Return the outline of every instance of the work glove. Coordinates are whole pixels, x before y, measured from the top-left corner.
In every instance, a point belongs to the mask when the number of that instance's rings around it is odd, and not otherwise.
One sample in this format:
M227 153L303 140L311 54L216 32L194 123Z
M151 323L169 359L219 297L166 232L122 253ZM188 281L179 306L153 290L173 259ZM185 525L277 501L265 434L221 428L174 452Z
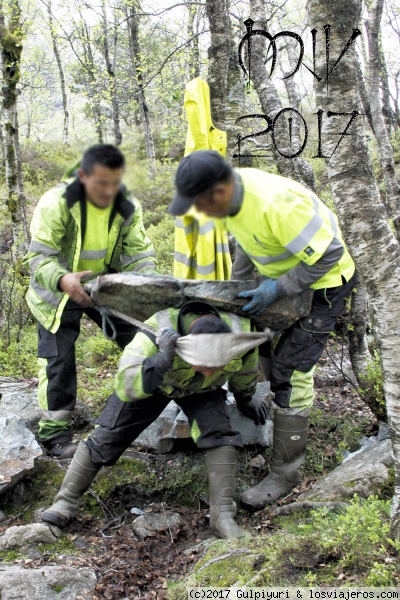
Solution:
M162 362L166 366L171 366L174 358L175 350L175 346L176 342L180 335L172 329L168 328L163 328L160 335L158 343L159 352L158 353Z
M249 397L235 397L237 406L241 413L246 417L253 420L256 425L260 424L263 425L265 424L268 412L266 404L261 400Z
M276 279L266 278L257 289L242 292L237 296L240 298L252 298L251 302L244 306L243 310L253 315L261 315L265 309L284 294L278 289L278 280Z

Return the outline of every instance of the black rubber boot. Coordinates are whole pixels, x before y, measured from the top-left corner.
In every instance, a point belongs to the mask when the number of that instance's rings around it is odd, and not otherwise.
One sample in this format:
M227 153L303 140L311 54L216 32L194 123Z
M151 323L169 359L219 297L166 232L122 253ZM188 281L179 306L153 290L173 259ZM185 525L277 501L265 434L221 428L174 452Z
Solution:
M90 453L85 443L81 441L76 451L54 503L51 507L42 513L41 518L42 521L55 525L61 528L65 527L70 520L76 516L80 506L84 492L89 488L97 473L100 469L101 465L95 464L91 459Z
M274 417L272 462L268 476L257 485L244 493L241 498L242 505L251 510L259 510L275 501L289 492L301 478L299 468L305 459L308 433L309 408L291 415L288 408L287 413L275 410Z
M236 486L236 466L237 462L236 453L236 448L232 446L223 446L207 450L206 455L209 481L210 495L210 527L212 531L222 538L239 538L246 535L246 531L239 527L234 520L237 512L237 506L233 499Z

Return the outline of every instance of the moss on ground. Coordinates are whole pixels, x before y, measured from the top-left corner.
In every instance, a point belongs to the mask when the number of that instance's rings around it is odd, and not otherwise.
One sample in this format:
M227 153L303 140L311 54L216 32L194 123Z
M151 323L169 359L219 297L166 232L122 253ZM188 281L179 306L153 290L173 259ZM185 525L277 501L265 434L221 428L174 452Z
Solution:
M6 551L0 551L0 562L4 564L11 564L18 560L23 558L23 554L18 550L8 550Z
M346 509L339 512L328 511L325 507L309 513L301 512L275 520L276 529L268 535L252 536L235 540L213 542L195 567L193 573L177 584L169 585L168 600L180 600L186 598L186 587L218 587L247 586L251 587L312 586L396 586L400 585L400 543L389 539L389 516L390 502L373 497L363 500L355 496Z
M14 515L22 513L20 519L23 522L31 522L37 509L51 505L55 496L59 489L64 478L65 472L57 462L46 458L36 459L36 467L14 488L0 498L0 509L4 511L6 515Z
M146 461L123 457L112 467L103 468L97 476L92 486L94 493L111 508L121 505L127 508L136 502L162 502L176 506L186 506L198 508L200 497L207 497L207 482L206 471L202 455L199 454L193 458L179 455L172 462L165 456L149 455ZM83 504L83 510L97 516L102 514L100 505L93 496L86 493Z

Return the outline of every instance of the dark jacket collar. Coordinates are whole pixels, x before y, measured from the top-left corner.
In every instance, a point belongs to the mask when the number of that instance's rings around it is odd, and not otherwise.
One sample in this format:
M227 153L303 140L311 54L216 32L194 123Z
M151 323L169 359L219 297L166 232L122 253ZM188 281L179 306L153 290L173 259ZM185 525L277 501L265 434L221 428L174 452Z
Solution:
M77 177L73 182L67 185L64 195L66 199L68 208L71 209L76 202L81 202L81 207L85 202L85 187ZM135 209L134 205L127 199L127 191L126 186L122 185L116 196L114 203L114 208L125 220L132 215Z

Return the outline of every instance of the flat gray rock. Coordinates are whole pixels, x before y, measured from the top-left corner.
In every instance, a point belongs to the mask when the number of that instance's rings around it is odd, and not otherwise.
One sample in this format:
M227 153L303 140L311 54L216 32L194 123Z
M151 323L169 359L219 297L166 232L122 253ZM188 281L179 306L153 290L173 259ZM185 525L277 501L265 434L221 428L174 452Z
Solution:
M171 401L158 418L148 427L147 427L133 443L133 445L155 450L160 453L166 453L172 450L174 441L178 439L191 439L190 426L187 417L175 402ZM240 431L244 444L249 445L258 444L265 447L272 444L272 434L273 427L272 420L268 419L265 425L260 425L256 426L253 421L245 417L238 409L232 395L228 393L228 410L230 417L231 424L234 430ZM272 397L269 386L269 381L258 384L256 393L254 397L264 400L268 403Z
M362 497L366 497L374 493L378 487L388 481L389 475L388 468L394 464L392 448L390 439L366 447L347 457L345 461L332 472L321 478L313 489L300 497L299 501L313 500L318 501L336 500L342 498L352 497L355 493Z
M25 421L26 427L36 434L38 430L38 422L40 419L40 413L37 398L37 387L31 388L27 382L19 382L12 378L8 378L0 377L0 412L12 412L20 416ZM81 401L77 401L76 407L73 414L72 424L72 428L76 430L81 430L94 425L94 419L89 409Z
M163 514L156 514L150 513L140 516L132 522L132 528L135 534L141 539L148 537L154 536L158 533L167 530L173 531L183 524L181 516L176 513L167 513Z
M33 523L28 525L14 526L7 529L4 534L0 536L0 550L9 550L24 547L31 544L46 543L53 543L57 541L56 529L52 529L50 526L43 523Z
M0 454L1 458L0 465L0 495L8 489L12 487L28 472L34 467L34 460L43 453L32 432L26 427L22 418L15 414L10 412L8 413L0 412Z
M97 581L95 572L88 568L81 568L62 566L51 566L38 569L26 569L19 567L0 567L0 600L86 600L92 597Z

